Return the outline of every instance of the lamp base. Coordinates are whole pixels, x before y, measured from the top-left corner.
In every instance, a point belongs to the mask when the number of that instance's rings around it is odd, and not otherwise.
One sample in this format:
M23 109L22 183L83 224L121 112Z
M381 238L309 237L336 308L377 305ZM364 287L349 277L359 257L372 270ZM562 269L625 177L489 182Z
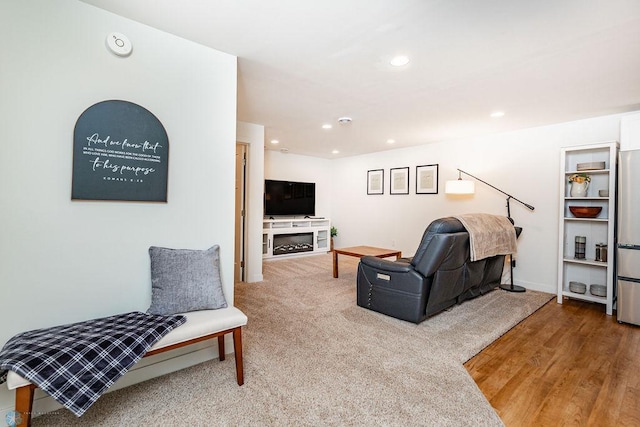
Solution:
M512 292L526 292L526 288L523 287L518 285L508 284L503 284L499 285L500 288L501 289Z

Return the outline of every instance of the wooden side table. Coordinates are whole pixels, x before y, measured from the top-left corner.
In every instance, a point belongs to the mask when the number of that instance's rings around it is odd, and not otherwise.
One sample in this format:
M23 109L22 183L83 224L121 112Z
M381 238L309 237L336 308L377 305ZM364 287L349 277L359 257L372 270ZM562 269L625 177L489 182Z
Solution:
M364 256L372 256L380 258L385 258L395 256L397 260L402 256L400 251L393 249L388 249L369 246L353 246L355 247L350 247L335 249L333 251L333 277L338 278L339 271L338 266L338 254L340 254L360 258Z

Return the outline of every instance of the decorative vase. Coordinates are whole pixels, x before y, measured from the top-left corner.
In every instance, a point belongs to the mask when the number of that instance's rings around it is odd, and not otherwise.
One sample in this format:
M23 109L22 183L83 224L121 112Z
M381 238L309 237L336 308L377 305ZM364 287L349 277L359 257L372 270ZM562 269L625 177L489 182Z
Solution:
M570 194L571 197L586 197L587 193L587 190L589 186L589 182L585 181L580 183L575 181L571 183Z

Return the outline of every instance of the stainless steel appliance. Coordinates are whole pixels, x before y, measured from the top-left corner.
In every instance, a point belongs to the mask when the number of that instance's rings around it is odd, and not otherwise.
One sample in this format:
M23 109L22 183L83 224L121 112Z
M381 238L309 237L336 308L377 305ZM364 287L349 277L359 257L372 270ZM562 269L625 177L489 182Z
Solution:
M640 325L640 199L638 195L640 191L640 150L632 150L630 151L620 151L619 156L618 199L618 215L617 280L618 295L617 300L617 321Z

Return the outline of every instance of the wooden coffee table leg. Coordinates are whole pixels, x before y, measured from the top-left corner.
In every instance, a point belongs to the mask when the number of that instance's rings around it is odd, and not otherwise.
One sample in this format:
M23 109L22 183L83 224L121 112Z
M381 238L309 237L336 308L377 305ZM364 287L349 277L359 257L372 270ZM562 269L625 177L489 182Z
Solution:
M338 278L338 254L334 249L333 254L333 276L334 278Z

